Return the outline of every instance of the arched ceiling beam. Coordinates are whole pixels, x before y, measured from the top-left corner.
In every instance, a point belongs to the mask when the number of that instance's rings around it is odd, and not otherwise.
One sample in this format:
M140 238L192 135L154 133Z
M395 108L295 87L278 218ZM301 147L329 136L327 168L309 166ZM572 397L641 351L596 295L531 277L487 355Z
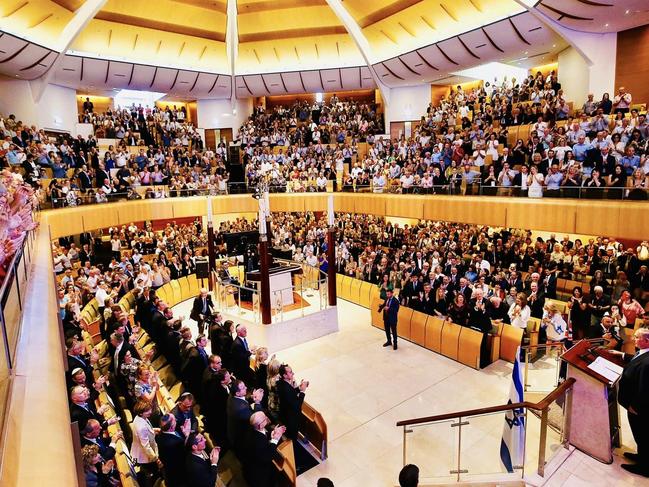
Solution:
M327 3L343 25L359 50L379 90L384 103L386 106L389 104L390 90L380 79L376 73L372 65L373 56L371 47L361 28L355 20L343 5L341 0L326 0Z
M236 104L236 90L235 75L236 61L238 54L238 46L239 42L237 16L237 0L227 0L227 15L226 38L226 51L228 58L228 62L230 69L230 73L232 77L231 90L231 102L233 111L235 110Z
M108 0L86 0L74 14L68 23L63 29L54 47L58 52L57 57L43 76L30 82L32 94L35 103L39 103L47 86L50 82L63 61L66 52L80 33L102 8Z

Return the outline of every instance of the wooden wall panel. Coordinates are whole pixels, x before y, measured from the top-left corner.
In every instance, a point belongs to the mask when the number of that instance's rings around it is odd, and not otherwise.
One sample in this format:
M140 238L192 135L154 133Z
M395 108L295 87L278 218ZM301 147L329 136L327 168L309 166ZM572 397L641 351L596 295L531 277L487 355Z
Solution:
M94 205L91 207L84 207L92 211L83 212L83 225L85 231L90 231L102 228L107 228L115 225L119 221L118 210L121 205L108 204L104 205Z
M575 229L576 207L577 203L573 200L563 201L559 199L549 199L545 198L541 201L530 202L529 199L507 198L511 203L506 206L507 213L506 226L514 228L518 228L540 230L565 233L577 233ZM581 201L585 206L589 203Z
M173 210L173 206L164 200L145 200L128 203L120 203L118 208L119 224L128 224L132 222L149 221L156 220L171 219L174 217Z
M626 204L619 206L612 206L608 203L603 201L593 201L589 203L589 208L585 211L575 211L575 227L576 233L599 235L618 235L623 234L627 236L626 229L620 226L620 214L622 210L621 206L626 206ZM648 205L645 204L645 210Z
M271 204L271 208L275 211L284 212L301 212L305 211L305 201L301 194L279 194L274 196Z
M392 197L388 195L372 194L357 194L355 197L355 212L360 213L378 215L385 215L385 207L387 198Z
M424 204L427 198L419 196L398 196L396 195L385 199L385 216L396 216L400 217L422 219L424 214Z
M642 203L634 203L626 202L619 208L619 229L617 235L629 239L647 240L649 237L649 206L646 202Z
M616 71L615 92L610 94L612 99L617 92L617 87L624 86L633 97L633 103L649 103L649 83L646 82L649 77L649 24L641 27L624 31L618 33L617 42ZM602 94L595 94L597 100Z
M174 218L185 217L193 217L205 215L207 214L207 198L205 197L195 196L197 197L188 197L183 199L182 202L173 202L173 214Z
M57 210L53 211L43 212L43 223L49 225L52 238L56 238L60 236L66 236L84 233L83 216L85 213L81 207L76 209Z
M531 201L527 198L470 197L361 194L334 193L334 207L337 212L361 213L404 218L419 218L464 223L469 223L563 233L612 236L630 239L646 239L649 234L649 204L641 202L632 202L546 199ZM114 203L44 211L40 214L44 224L49 224L54 238L132 222L202 216L207 214L206 197L191 197ZM273 194L271 198L271 208L275 211L326 211L328 194ZM255 214L258 210L257 201L248 194L216 197L212 199L215 221L222 215Z
M340 212L351 213L355 212L355 195L347 193L336 194L334 201L334 206L335 212Z

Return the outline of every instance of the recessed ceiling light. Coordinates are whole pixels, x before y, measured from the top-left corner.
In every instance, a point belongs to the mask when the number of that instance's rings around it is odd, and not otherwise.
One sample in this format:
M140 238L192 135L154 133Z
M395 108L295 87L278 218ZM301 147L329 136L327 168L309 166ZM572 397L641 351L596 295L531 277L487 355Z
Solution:
M607 23L603 25L605 26L603 27L609 27L609 24Z
M627 9L625 12L625 13L627 16L630 12L631 11Z
M555 48L556 46L556 44L553 44L552 47Z

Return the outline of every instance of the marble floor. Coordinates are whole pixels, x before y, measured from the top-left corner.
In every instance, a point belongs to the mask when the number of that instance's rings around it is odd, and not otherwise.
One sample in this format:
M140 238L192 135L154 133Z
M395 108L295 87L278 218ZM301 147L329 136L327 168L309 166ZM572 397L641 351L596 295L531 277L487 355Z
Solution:
M381 347L386 335L369 325L369 310L339 299L338 311L340 331L336 333L281 351L277 357L293 367L298 381L303 378L311 381L305 399L322 413L328 425L328 459L298 478L298 487L313 487L319 477L329 477L337 487L385 487L398 485L397 476L403 464L403 429L396 427L396 421L507 403L512 364L500 361L479 372L401 339L397 351ZM604 465L577 451L568 452L560 448L557 433L551 432L548 438L548 456L557 451L556 461L562 466L541 482L531 480L529 484L555 486L648 486L649 480L629 474L619 468L621 456L616 455L614 465ZM415 429L408 437L407 461L419 464L423 476L437 482L443 480L453 466L453 452L457 445L457 429L443 424ZM473 419L462 431L462 467L473 473L499 473L499 449L503 418L501 414ZM526 474L533 472L536 459L528 445L538 445L538 420L529 413L528 426ZM626 450L635 449L625 418L621 436ZM176 305L175 311L187 316L191 302ZM192 327L196 323L186 320Z

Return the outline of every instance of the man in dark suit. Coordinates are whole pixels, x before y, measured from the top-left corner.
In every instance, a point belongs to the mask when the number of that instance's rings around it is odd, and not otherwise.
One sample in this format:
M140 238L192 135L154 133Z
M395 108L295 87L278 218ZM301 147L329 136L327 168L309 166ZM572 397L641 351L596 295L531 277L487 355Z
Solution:
M92 188L92 181L88 173L85 164L79 171L77 174L80 190L85 193L87 190Z
M543 317L543 314L545 302L545 296L543 292L539 289L538 283L533 281L530 283L530 287L528 299L528 304L530 308L531 314L532 317L540 319Z
M179 396L176 406L169 412L176 418L176 431L181 432L183 428L185 428L188 423L190 433L196 433L199 429L198 420L193 411L194 401L194 397L190 392L185 392Z
M116 442L123 438L123 432L119 431L113 434L109 444L102 436L102 428L100 422L95 419L89 419L87 422L85 427L81 429L80 433L81 437L80 439L82 447L88 445L96 445L99 449L99 453L104 461L114 458L116 451Z
M280 380L277 383L277 390L279 401L280 419L286 427L286 435L289 439L296 440L297 438L299 422L301 415L302 404L303 404L306 390L309 385L308 381L303 380L297 386L294 379L294 374L290 366L284 364L279 367Z
M182 377L186 388L194 394L198 403L201 404L202 394L202 385L203 373L207 368L209 364L209 358L205 348L207 344L207 338L203 335L199 335L196 340L196 346L191 347L182 366Z
M277 445L286 429L284 426L275 426L270 435L270 441L267 435L266 428L271 422L263 412L257 412L251 415L250 422L251 428L247 433L245 444L246 457L243 462L243 472L248 485L258 487L270 487L275 485L274 478L275 469L273 464L273 460L276 454L277 449Z
M262 411L261 402L263 398L263 389L257 389L252 392L252 398L253 404L251 405L246 398L247 392L246 384L241 380L236 380L231 388L232 392L227 404L227 435L229 443L234 447L239 459L244 458L243 454L245 446L244 442L245 434L249 426L250 417L254 411Z
M227 432L227 425L228 421L227 414L227 407L230 395L230 388L232 381L232 377L227 369L221 369L216 374L214 379L210 382L211 386L206 393L206 405L204 411L204 415L207 419L207 429L210 434L211 441L224 449L229 447Z
M480 352L480 367L483 368L489 365L488 334L491 330L491 321L489 312L490 302L484 298L482 289L476 289L475 294L475 298L469 302L469 327L481 332L483 335Z
M247 338L247 329L245 325L238 324L236 327L237 336L233 342L231 349L231 363L234 374L240 379L249 384L253 385L254 381L253 371L250 366L250 357L255 348L248 345Z
M624 452L624 456L636 462L635 464L621 464L622 468L632 473L649 478L649 328L640 328L635 331L634 336L635 345L638 350L633 356L617 351L610 352L622 356L627 363L618 384L618 403L628 411L628 418L632 433L637 445L637 453Z
M72 388L70 396L71 401L70 408L71 422L77 421L81 429L85 428L89 420L94 419L99 423L102 429L105 429L109 426L118 422L120 417L115 416L105 421L103 415L109 408L108 404L101 406L98 410L90 400L90 392L87 387L79 385Z
M378 311L383 313L384 327L387 341L382 345L385 347L392 345L395 351L397 348L397 331L398 311L400 306L398 298L393 296L393 291L390 289L386 289L386 299L379 307Z
M68 368L66 375L68 386L72 386L73 383L71 375L73 370L80 368L85 372L87 386L92 388L93 374L93 369L92 365L97 362L98 357L95 351L91 357L86 357L82 355L84 348L84 344L73 337L66 339Z
M133 346L125 339L123 334L116 331L110 335L109 353L112 359L111 369L116 376L120 376L120 367L127 352L130 351L133 358L140 359L139 355Z
M403 305L415 309L419 309L420 299L419 293L423 290L423 286L419 281L419 276L414 271L410 276L410 280L406 283L401 293L403 300Z
M211 296L208 293L208 289L202 288L199 295L194 300L190 315L190 319L197 321L198 325L199 334L203 334L204 330L204 324L207 317L211 314L214 307Z
M193 487L214 487L217 480L217 471L220 449L215 446L208 456L205 451L206 441L203 435L192 433L187 440L187 447L190 453L188 454L185 462L186 484Z
M546 268L544 272L544 276L542 282L542 289L547 299L557 299L556 288L557 290L557 284L556 265L551 264Z
M190 433L190 425L187 423L181 427L181 432L176 431L176 418L171 414L166 414L161 417L160 424L161 432L156 438L159 457L162 463L166 487L183 487L187 485L185 482L186 475L185 468L185 444Z
M469 284L469 281L463 277L459 279L459 284L455 290L455 295L462 294L464 297L467 304L471 298L473 292Z

